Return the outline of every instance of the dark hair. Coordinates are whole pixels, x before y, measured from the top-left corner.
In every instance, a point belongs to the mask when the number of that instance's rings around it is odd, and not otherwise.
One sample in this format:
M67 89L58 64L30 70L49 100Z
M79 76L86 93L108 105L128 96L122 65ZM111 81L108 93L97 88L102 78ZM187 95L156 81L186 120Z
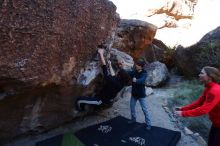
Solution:
M145 60L141 58L142 59L138 59L135 63L136 64L139 66L141 66L143 68L146 64Z
M220 81L220 72L217 68L208 66L207 66L203 67L203 68L208 76L213 80L211 81L218 82Z

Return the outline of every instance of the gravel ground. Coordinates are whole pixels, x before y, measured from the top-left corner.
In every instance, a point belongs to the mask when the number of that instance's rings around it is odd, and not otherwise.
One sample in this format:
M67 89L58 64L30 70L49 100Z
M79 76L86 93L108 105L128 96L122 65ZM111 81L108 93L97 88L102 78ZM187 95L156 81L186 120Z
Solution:
M66 124L60 127L42 134L40 135L35 135L31 136L23 137L5 145L6 146L35 146L35 142L43 140L66 132L73 131L75 131L85 127L105 121L119 115L121 115L128 118L130 117L129 106L129 98L123 98L114 103L113 107L106 109L101 112L95 112L91 113L88 115L75 119L74 122ZM153 126L157 126L182 132L181 138L177 145L178 146L201 146L196 140L189 135L185 135L175 122L172 121L168 113L164 110L163 105L166 101L167 99L172 97L174 92L176 88L176 86L169 86L171 87L153 89L154 93L147 97L148 104L148 108L150 116L152 123ZM144 122L144 117L141 109L139 103L138 103L136 108L137 112L137 121L140 122Z

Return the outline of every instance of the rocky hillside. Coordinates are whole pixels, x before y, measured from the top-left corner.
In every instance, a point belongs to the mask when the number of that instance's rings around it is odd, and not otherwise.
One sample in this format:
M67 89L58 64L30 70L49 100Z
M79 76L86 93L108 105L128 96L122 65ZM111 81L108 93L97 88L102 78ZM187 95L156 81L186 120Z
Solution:
M126 9L124 8L125 4L123 4L123 0L111 0L117 5L117 11L123 19L137 19L145 21L156 25L159 29L156 34L156 38L163 41L167 46L173 47L179 45L186 47L190 46L194 44L200 40L206 33L215 29L220 25L220 19L219 21L220 13L219 7L220 3L219 0L159 0L138 0L136 1L128 0L126 4Z

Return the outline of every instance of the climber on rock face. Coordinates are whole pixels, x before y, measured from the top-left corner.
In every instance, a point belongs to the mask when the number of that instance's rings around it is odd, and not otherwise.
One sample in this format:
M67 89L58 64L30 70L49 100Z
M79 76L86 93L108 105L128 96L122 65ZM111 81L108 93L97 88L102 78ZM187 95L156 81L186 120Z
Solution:
M101 65L103 73L104 80L104 84L100 91L94 94L96 95L92 96L86 96L78 97L76 101L76 106L77 110L82 111L84 110L84 106L86 105L103 106L107 105L112 105L114 99L119 91L125 86L129 84L130 80L130 78L123 68L123 60L121 59L117 59L117 64L118 68L119 68L117 72L114 72L110 61L108 61L109 72L108 74L108 70L105 58L104 57L104 49L99 49L98 52L100 57Z

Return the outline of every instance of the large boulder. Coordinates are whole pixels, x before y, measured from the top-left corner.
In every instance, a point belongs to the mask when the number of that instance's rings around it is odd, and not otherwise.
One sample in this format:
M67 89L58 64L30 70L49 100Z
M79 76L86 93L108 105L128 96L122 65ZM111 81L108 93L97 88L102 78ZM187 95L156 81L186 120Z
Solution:
M219 27L205 35L198 43L190 47L186 48L184 48L180 46L177 49L175 53L175 63L179 70L186 76L190 78L197 76L202 68L205 66L213 66L219 68L220 68L220 27Z
M154 61L156 62L150 63L150 64L146 66L147 73L147 77L145 81L145 85L151 87L155 87L165 84L167 80L169 77L169 73L167 68L166 65L158 61Z
M174 62L173 55L175 51L175 50L168 47L161 41L156 39L154 39L151 45L148 46L145 50L144 55L143 53L143 58L144 58L150 63L157 61L158 61L165 64L169 69L173 67L174 67Z
M139 58L144 52L145 48L149 46L152 42L156 33L157 29L157 28L155 25L148 23L144 21L136 20L129 20L123 19L117 29L114 41L113 47L126 52L133 57L135 58L133 59Z
M52 83L61 84L65 83L78 76L80 70L95 51L96 47L106 38L117 24L119 19L115 12L116 8L112 3L106 0L101 1L89 0L73 0L51 1L13 0L11 1L1 1L0 6L0 18L1 16L0 27L0 77L11 78L32 84L42 84L44 85Z
M33 134L43 132L60 125L66 122L70 122L76 115L74 111L74 105L75 97L86 95L93 92L93 84L86 86L76 85L77 80L82 68L92 57L98 45L102 43L117 25L119 19L116 13L116 8L113 3L107 0L63 0L53 1L11 0L9 1L0 1L0 94L0 145L13 138L25 134ZM68 83L72 83L71 87Z

